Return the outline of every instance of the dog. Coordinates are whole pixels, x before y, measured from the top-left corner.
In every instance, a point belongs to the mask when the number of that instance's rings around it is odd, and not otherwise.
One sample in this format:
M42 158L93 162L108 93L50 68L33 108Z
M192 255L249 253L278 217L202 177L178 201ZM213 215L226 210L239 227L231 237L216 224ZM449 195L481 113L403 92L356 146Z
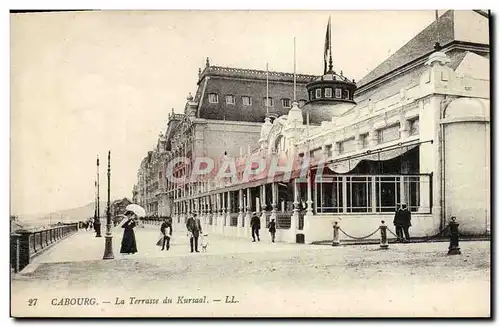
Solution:
M208 234L203 234L203 236L201 240L201 251L203 252L207 252L208 242Z

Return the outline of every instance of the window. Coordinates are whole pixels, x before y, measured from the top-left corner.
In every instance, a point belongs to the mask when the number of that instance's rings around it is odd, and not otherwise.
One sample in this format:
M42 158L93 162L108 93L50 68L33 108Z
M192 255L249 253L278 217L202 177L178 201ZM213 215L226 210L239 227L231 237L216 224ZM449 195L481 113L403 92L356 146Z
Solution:
M364 148L368 147L369 143L369 134L367 133L365 133L360 135L360 139L361 147Z
M355 150L356 148L355 139L353 138L349 138L351 139L348 139L338 143L338 150L339 154L347 153Z
M376 212L395 212L399 203L400 205L400 196L399 177L388 176L390 177L376 177L377 199Z
M345 90L345 97L346 99L350 99L350 94L349 90Z
M226 104L230 104L234 105L235 103L235 97L232 95L226 95Z
M371 185L371 176L366 176L358 177L351 176L346 178L346 188L347 202L346 206L347 212L372 212L371 196L372 192Z
M392 141L396 140L400 138L400 133L399 128L400 128L399 124L381 129L378 132L378 143L383 143Z
M306 100L301 99L300 101L299 99L299 107L301 108L305 105L306 101Z
M321 98L321 88L320 90L319 88L315 90L315 97L316 99Z
M336 88L335 91L335 98L342 98L342 89L340 88Z
M419 119L417 118L409 121L409 133L410 135L414 135L419 134Z
M212 93L210 93L209 96L209 103L218 103L218 94Z
M160 170L159 175L159 179L163 178L162 177L162 173Z
M242 96L242 102L244 106L250 106L251 104L251 97L247 96Z
M326 145L325 148L325 155L328 159L329 158L332 156L332 145L330 144L328 145Z
M402 203L406 203L410 211L414 212L416 211L429 213L431 210L430 199L431 191L430 175L377 175L373 176L351 175L325 175L315 179L315 207L316 213L370 213L374 212L393 213Z
M290 99L282 99L282 106L285 108L291 108L291 103Z
M269 107L273 107L274 105L273 98L269 97L268 98L264 98L265 106Z
M328 98L332 98L332 88L325 88L325 97Z
M343 212L343 198L342 181L342 177L323 176L323 177L316 179L315 185L316 201L315 208L317 213L339 213Z

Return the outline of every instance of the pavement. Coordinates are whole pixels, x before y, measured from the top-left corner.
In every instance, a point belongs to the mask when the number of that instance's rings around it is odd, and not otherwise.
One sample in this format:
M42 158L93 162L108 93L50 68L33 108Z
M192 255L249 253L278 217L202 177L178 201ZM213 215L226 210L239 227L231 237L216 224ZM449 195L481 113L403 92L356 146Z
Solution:
M159 236L158 225L135 230L139 253L131 255L119 255L120 229L114 229L113 245L115 260L102 260L105 239L96 239L92 232L80 231L38 257L36 262L12 278L12 315L20 316L65 317L69 316L110 317L304 317L490 317L491 250L489 241L464 242L460 244L462 255L447 256L447 243L391 244L387 250L381 250L378 245L332 246L255 242L211 236L207 253L189 253L188 239L184 231L174 231L171 251L162 252L154 245ZM95 298L95 305L57 305L64 298L85 298ZM37 305L30 306L28 300L37 298Z

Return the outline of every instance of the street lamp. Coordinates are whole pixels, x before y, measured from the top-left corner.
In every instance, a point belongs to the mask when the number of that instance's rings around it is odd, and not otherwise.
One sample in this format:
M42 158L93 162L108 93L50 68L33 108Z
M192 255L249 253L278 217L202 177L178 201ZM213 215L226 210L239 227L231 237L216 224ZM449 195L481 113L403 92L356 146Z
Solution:
M107 176L108 180L107 197L107 212L106 210L107 220L105 240L105 248L104 252L103 259L114 259L114 257L112 247L112 235L111 231L112 225L111 219L110 196L110 151L108 151L108 165Z
M94 226L96 233L96 237L102 237L101 234L100 212L100 206L99 201L100 203L99 190L99 158L97 155L97 207L96 205L97 214L95 218L94 225Z

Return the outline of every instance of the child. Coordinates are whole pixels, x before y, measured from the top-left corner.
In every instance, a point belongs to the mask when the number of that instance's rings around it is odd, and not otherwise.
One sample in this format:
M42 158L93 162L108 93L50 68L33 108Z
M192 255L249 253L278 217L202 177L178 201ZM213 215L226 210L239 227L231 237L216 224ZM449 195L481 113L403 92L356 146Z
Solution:
M270 234L271 234L272 241L273 243L275 242L276 226L275 219L271 219L268 226Z

